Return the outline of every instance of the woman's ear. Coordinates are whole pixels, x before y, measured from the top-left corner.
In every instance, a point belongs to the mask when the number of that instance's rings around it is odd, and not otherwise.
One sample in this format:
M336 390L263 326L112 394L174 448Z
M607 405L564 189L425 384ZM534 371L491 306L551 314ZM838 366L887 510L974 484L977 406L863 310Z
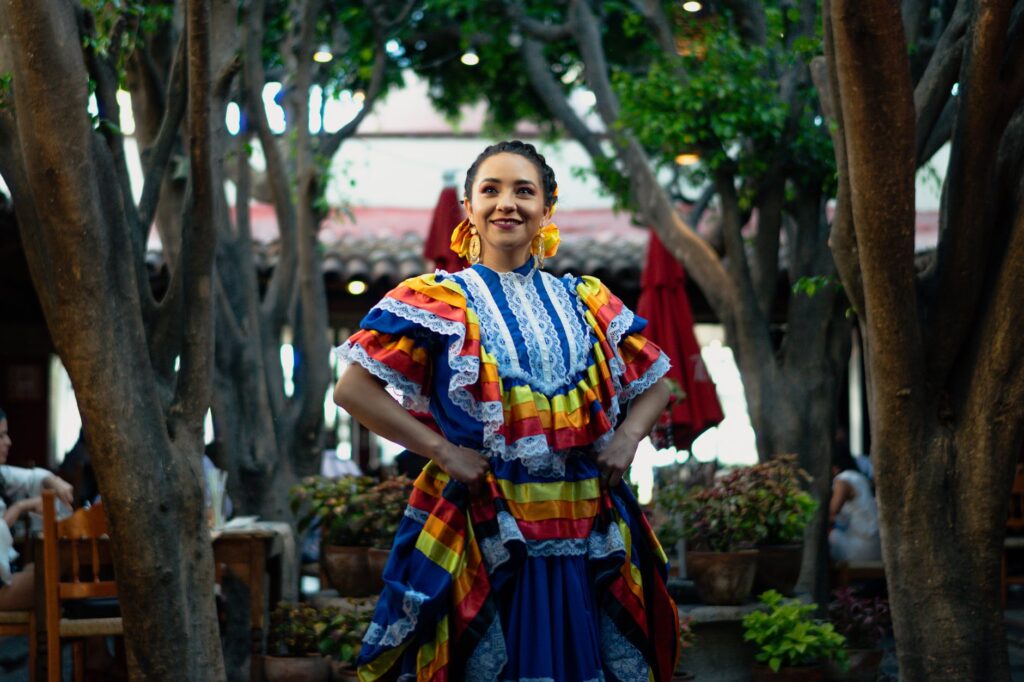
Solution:
M464 198L463 202L463 206L465 213L471 224L472 224L471 211L471 206L469 198Z

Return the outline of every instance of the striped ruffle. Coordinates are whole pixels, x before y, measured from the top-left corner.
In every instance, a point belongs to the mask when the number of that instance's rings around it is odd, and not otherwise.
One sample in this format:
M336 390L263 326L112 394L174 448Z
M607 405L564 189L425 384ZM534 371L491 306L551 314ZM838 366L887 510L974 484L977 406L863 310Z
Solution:
M550 396L526 384L501 378L495 358L481 345L479 321L458 281L433 273L408 280L389 293L363 321L363 328L336 351L343 360L360 364L391 387L407 408L424 411L430 403L432 356L445 359L450 371L446 398L482 426L481 443L462 443L507 461L520 460L538 475L558 476L564 469L564 459L577 449L601 449L610 438L620 411L620 402L640 394L668 372L668 356L637 332L646 324L635 316L598 279L582 277L576 287L593 346L589 364L565 389Z
M611 670L644 670L644 679L669 680L677 658L678 614L665 589L666 557L625 484L603 493L589 461L580 480L538 482L519 468L494 462L485 491L469 500L464 486L451 480L438 466L429 463L418 479L384 574L385 587L359 657L359 677L365 682L392 678L400 674L422 680L467 680L467 663L475 671L500 669L506 660L496 596L519 576L532 549L541 546L585 547L588 574L595 577L594 592L598 600L604 666ZM503 548L496 561L494 544Z

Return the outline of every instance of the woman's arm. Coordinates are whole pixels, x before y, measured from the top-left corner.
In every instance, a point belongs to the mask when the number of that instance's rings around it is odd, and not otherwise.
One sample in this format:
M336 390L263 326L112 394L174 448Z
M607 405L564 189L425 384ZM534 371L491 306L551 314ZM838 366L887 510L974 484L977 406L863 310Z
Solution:
M647 390L632 400L627 417L622 421L608 445L595 459L605 476L609 487L617 485L633 461L640 441L648 435L667 404L670 396L670 389L664 380L660 379Z
M409 414L384 388L381 382L360 365L350 364L344 371L335 388L334 401L353 416L364 426L385 439L395 442L411 451L431 459L443 468L451 477L468 485L473 492L483 481L489 468L486 458L479 453L468 448L456 446Z
M836 517L845 503L855 498L856 492L852 485L846 481L838 478L833 481L833 491L829 506L829 519L830 523L834 523Z
M27 512L31 512L42 513L42 501L40 497L34 497L16 501L6 509L3 515L3 519L8 527L13 527L20 517Z

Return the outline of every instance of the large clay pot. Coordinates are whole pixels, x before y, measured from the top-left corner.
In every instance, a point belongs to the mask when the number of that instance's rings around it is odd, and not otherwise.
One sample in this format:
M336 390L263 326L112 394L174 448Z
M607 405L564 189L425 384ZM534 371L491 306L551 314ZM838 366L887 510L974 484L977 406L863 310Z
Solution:
M824 682L824 668L818 665L808 666L781 667L778 672L772 671L769 666L762 664L754 664L751 677L752 682Z
M355 547L324 545L321 548L321 560L326 574L330 583L341 597L359 597L368 596L380 591L370 573L367 557L367 547Z
M843 672L838 665L831 661L825 665L825 679L834 682L874 682L877 678L884 653L882 649L847 649L848 669Z
M757 569L755 575L753 593L757 595L772 588L787 597L793 596L793 592L800 575L803 555L803 544L789 544L787 545L762 545L757 547L758 553Z
M382 591L384 587L383 572L390 555L390 550L373 548L369 548L367 551L368 570L372 579L375 583L375 592Z
M686 551L686 565L688 577L693 580L698 595L706 605L741 605L750 597L757 565L757 550L745 550L734 552L704 552Z
M329 682L331 674L329 662L319 654L310 656L290 657L265 656L263 660L264 668L264 677L267 682Z

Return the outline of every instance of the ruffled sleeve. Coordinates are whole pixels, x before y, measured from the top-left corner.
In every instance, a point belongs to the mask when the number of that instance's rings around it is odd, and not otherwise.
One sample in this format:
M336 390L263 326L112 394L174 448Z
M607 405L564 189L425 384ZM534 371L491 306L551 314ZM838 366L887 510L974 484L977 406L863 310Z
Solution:
M465 294L457 283L441 274L427 274L404 281L373 307L360 323L360 329L334 351L342 361L358 364L388 385L407 409L423 412L428 410L432 389L433 359L441 347L451 344L452 339L465 340L468 321ZM467 343L460 343L454 353L475 355L477 349L467 347Z
M670 359L658 346L641 334L647 323L645 319L636 315L596 277L584 276L578 279L576 290L583 304L583 312L585 320L597 339L597 345L607 365L609 377L619 401L627 401L644 392L666 374L671 366Z

